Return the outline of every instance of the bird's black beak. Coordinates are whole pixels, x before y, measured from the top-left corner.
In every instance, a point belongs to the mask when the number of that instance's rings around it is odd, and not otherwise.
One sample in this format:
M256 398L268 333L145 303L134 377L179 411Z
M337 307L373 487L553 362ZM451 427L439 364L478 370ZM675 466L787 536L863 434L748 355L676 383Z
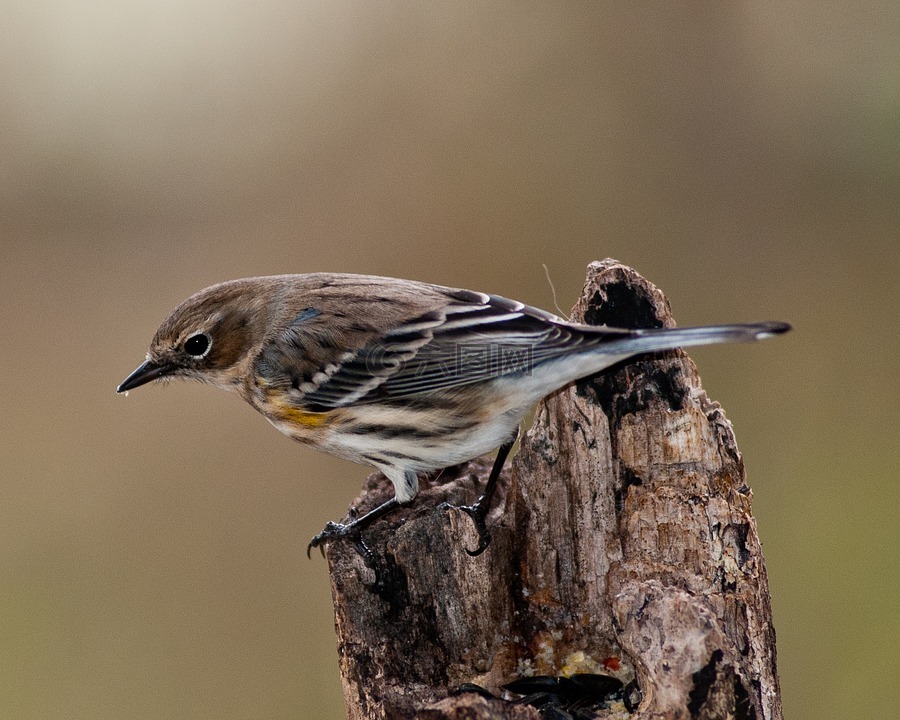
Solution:
M152 381L167 374L168 368L164 365L155 363L149 360L143 363L132 372L117 388L116 393L123 393Z

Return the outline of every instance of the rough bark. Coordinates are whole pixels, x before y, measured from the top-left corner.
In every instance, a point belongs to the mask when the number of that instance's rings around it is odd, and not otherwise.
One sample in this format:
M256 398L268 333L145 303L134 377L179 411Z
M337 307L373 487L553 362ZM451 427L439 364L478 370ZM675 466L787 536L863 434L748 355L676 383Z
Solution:
M473 559L462 550L477 542L468 516L436 507L441 501L472 502L491 467L485 458L445 471L427 482L414 504L376 524L365 534L377 567L371 570L349 543L335 543L328 547L343 686L350 719L409 718L535 719L542 717L537 709L472 694L451 695L460 683L475 683L503 697L502 685L523 676L603 672L637 684L639 704L631 715L621 701L597 717L782 719L767 579L743 467L730 424L719 406L705 396L693 362L681 350L638 357L544 399L499 490L489 522L494 541L483 555ZM577 321L626 327L672 326L670 307L661 292L629 268L608 260L590 264L585 289L572 314ZM389 482L374 474L354 507L365 511L391 496Z

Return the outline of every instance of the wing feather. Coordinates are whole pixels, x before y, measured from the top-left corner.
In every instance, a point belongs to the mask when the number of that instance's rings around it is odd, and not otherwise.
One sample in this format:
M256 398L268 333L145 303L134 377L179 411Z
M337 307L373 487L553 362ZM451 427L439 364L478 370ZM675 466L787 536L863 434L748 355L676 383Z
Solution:
M413 318L382 333L350 356L313 388L308 388L296 401L304 407L321 411L355 404L428 393L490 380L501 376L530 373L536 365L597 343L604 333L598 329L572 325L554 315L501 297L459 291L460 295L447 297L447 305ZM622 337L622 331L610 330L609 336Z

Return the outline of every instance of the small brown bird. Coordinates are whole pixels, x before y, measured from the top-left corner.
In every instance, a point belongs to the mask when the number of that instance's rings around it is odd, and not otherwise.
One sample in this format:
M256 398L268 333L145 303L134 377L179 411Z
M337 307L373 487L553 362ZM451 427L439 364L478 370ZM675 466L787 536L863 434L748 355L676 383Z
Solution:
M376 518L413 499L418 489L417 475L463 462L500 447L485 493L472 506L461 506L475 521L481 540L473 555L483 551L491 538L484 523L493 489L524 415L537 400L573 381L601 371L634 354L705 344L756 340L788 331L789 324L777 322L685 328L630 330L574 324L549 313L498 296L406 280L362 275L317 273L241 279L214 285L188 298L171 312L154 335L146 360L117 387L120 393L160 378L179 377L203 381L237 393L281 431L300 442L339 457L376 467L393 483L396 497L347 525L331 523L309 543L311 548L338 537L355 537Z

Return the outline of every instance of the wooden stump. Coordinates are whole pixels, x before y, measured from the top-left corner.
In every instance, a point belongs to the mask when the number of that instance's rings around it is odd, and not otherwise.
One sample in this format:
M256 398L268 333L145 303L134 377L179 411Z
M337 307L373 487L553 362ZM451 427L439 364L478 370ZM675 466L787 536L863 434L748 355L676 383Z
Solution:
M681 350L640 356L562 390L543 400L499 491L488 523L494 539L486 553L473 559L462 550L477 543L470 519L460 512L439 510L440 501L472 502L486 478L491 463L484 458L446 471L427 481L411 506L377 523L364 535L375 556L377 576L347 542L328 546L342 679L350 719L410 718L535 719L542 717L537 709L471 693L451 695L461 683L476 683L503 698L502 684L529 675L609 674L636 683L629 709L620 701L597 717L782 719L767 579L742 462L731 427L719 405L707 399L692 361ZM629 268L608 259L590 264L583 294L572 313L575 321L624 327L657 327L675 324L663 294ZM391 497L391 485L376 473L354 505L362 512Z

